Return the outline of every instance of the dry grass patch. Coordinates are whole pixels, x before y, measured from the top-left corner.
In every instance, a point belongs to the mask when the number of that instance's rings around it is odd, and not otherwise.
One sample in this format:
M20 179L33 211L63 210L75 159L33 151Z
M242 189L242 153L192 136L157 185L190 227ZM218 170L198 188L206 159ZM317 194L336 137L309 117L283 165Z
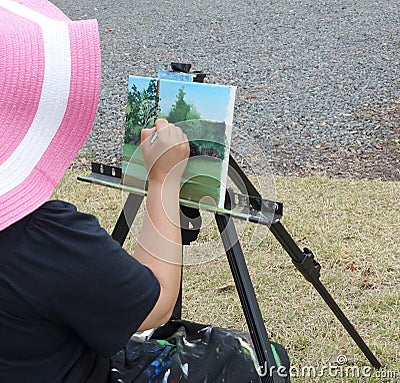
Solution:
M282 222L299 246L311 248L322 267L321 280L368 345L386 367L386 371L397 373L397 379L369 378L354 378L342 376L297 377L294 382L400 382L400 224L400 182L356 181L311 177L313 178L276 178L277 199L284 203L284 217ZM237 221L237 228L266 326L271 338L285 345L289 352L292 363L295 367L310 366L319 367L328 365L337 355L345 355L348 361L347 366L368 367L369 363L315 290L292 265L290 257L285 253L266 227ZM247 329L232 278L212 215L203 214L204 225L198 243L184 250L187 263L210 261L202 264L186 266L184 274L183 311L187 319L242 329ZM75 171L67 174L53 197L71 201L81 210L95 214L110 232L122 207L123 197L119 191L77 182ZM136 225L126 244L127 250L133 250L135 243L134 238L140 225Z

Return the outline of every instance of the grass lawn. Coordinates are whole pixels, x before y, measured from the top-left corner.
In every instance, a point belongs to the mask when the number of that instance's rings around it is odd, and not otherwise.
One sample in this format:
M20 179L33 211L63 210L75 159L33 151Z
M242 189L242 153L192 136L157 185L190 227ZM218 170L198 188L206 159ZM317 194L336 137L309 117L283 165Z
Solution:
M292 265L291 260L266 227L237 221L237 229L268 333L272 339L283 344L288 350L293 368L292 382L400 382L400 182L357 181L311 177L307 178L276 178L277 199L285 204L282 222L299 246L311 248L322 267L321 280L373 352L386 367L379 372L370 371L368 361L315 290ZM195 244L185 249L185 268L184 272L183 315L186 319L246 330L245 321L217 229L212 216L204 213L201 236ZM76 181L77 171L69 171L54 194L54 198L67 200L77 205L80 210L95 214L106 229L111 232L122 207L124 196L118 191ZM125 246L129 251L133 250L140 223L140 213ZM343 355L347 362L341 366L334 362ZM313 368L319 376L313 377Z

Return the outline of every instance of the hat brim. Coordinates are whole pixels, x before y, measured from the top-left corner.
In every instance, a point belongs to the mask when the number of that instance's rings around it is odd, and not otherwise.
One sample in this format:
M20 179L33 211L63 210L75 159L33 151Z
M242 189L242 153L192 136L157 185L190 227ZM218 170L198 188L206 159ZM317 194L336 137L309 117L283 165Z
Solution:
M7 50L6 58L0 60L0 83L3 84L0 95L0 148L0 231L35 210L49 198L75 156L85 141L95 119L99 97L101 70L99 32L96 20L71 21L60 11L43 1L25 1L23 5L10 0L0 4L0 16L7 20L8 27L0 30L2 42ZM31 9L28 4L39 5L39 9Z

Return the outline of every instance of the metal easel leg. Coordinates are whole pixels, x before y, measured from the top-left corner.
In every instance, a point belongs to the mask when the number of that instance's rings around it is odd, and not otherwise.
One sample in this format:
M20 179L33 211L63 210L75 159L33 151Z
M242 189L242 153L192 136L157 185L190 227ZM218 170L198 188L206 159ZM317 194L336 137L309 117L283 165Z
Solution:
M111 236L121 244L122 246L129 232L131 226L136 216L141 204L143 200L143 196L138 195L130 193L128 196L126 201L117 221Z
M349 320L334 300L320 280L320 265L314 258L312 251L308 249L301 250L294 241L280 222L275 222L270 227L270 231L275 237L292 259L293 263L296 267L303 275L307 281L311 283L341 323L370 362L374 368L378 369L382 367L381 363L380 363L353 326Z
M260 367L259 373L267 379L264 381L270 383L287 382L284 377L279 374L271 346L265 327L258 303L249 274L242 249L237 234L232 218L230 216L222 215L217 213L215 216L217 224L226 253L246 320L258 359Z

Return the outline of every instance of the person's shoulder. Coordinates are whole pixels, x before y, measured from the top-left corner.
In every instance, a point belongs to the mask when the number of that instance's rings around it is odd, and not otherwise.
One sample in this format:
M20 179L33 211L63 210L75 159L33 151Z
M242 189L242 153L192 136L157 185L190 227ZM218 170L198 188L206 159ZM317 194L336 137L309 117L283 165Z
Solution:
M52 200L47 202L34 212L26 226L26 230L31 233L35 233L46 239L46 241L62 241L65 247L69 241L72 244L78 241L82 244L87 243L92 244L94 240L99 241L99 243L109 242L109 235L104 229L94 215L80 211L74 204L65 201L57 200Z
M51 200L42 205L39 209L36 210L27 224L25 231L28 235L30 240L41 246L51 249L56 249L60 259L64 253L66 259L71 261L72 253L79 263L86 261L91 262L90 258L94 256L98 258L111 252L121 252L121 246L117 245L110 235L101 225L98 220L94 215L79 211L75 205L68 202L57 200Z
M56 214L60 213L71 212L73 213L78 211L77 207L71 203L61 200L49 200L42 205L36 210L35 214Z
M94 226L98 227L98 221L96 217L90 214L80 212L74 204L60 200L50 200L45 203L34 212L32 216L31 223L44 225L47 224L54 224L71 227L76 227L83 226L87 227Z

